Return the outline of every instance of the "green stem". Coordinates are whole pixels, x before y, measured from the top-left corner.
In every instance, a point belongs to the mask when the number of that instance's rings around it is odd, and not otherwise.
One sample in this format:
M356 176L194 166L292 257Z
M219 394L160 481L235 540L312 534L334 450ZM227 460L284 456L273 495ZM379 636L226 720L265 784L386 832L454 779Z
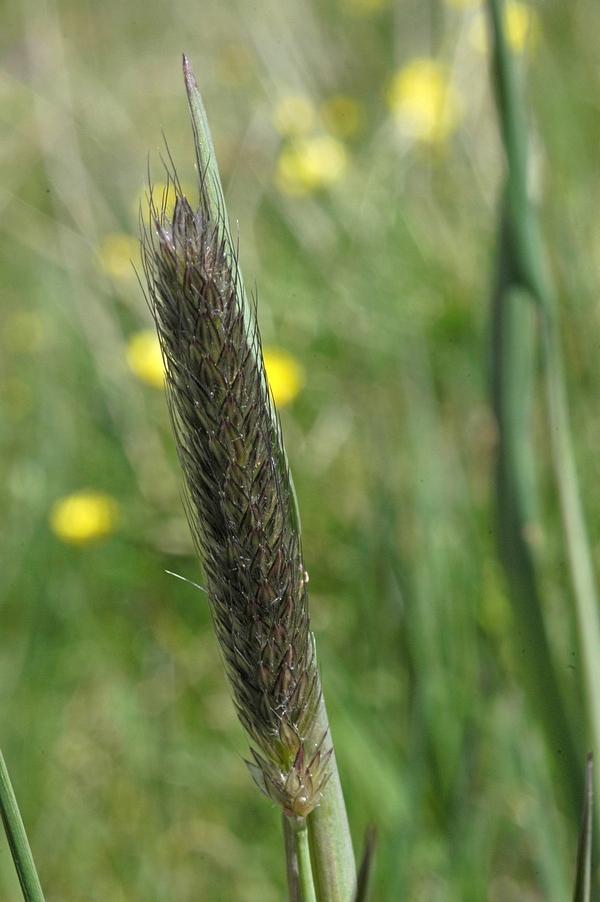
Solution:
M573 588L580 646L585 678L584 690L587 700L589 725L596 757L600 756L600 625L598 599L590 549L578 485L569 421L568 406L556 314L556 293L544 248L536 212L527 192L527 164L528 134L523 93L519 84L517 67L507 46L502 25L502 6L500 0L488 0L493 25L495 78L503 137L508 161L508 216L512 232L512 251L515 261L515 276L536 302L541 312L546 390L555 475ZM600 768L596 768L596 791L600 798Z
M569 424L569 416L562 362L555 328L548 317L543 323L543 344L545 352L545 368L552 446L561 512L573 585L580 647L584 672L590 730L596 757L600 757L600 624L598 614L598 600L594 572L577 479L575 460ZM595 768L596 795L600 800L600 768Z
M286 872L288 888L288 902L303 902L301 892L300 880L297 853L293 827L290 818L284 813L282 813L282 821L286 862Z
M356 894L357 881L356 868L348 820L337 765L329 731L328 720L324 702L321 698L318 716L317 730L328 734L324 744L324 751L331 747L332 752L328 768L331 775L323 790L321 803L309 814L307 819L312 865L318 902L353 902Z
M583 788L580 760L558 682L544 621L534 555L527 534L537 522L537 498L535 464L531 431L534 393L535 329L537 320L530 293L511 281L512 264L505 223L500 249L498 280L493 306L492 329L492 405L498 426L499 440L495 474L497 533L499 556L507 577L517 633L525 654L518 657L520 677L532 708L544 728L555 765L561 762L555 773L563 783L572 816L577 817Z
M586 783L583 814L578 846L575 883L573 902L590 902L592 882L592 828L594 767L593 766L593 754L588 752L587 761Z
M25 902L44 902L44 898L24 826L3 756L0 750L0 812L11 852L22 890Z
M315 886L313 876L306 819L294 816L288 817L285 814L283 819L287 819L287 826L293 834L295 847L295 859L297 866L297 882L300 892L301 902L316 902Z

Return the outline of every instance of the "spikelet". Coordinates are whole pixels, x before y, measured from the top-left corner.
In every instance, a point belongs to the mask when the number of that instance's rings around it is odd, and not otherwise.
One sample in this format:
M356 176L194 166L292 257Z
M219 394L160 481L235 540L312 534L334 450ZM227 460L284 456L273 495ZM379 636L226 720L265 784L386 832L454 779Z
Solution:
M208 132L198 133L198 111L205 116L191 70L184 57L184 69L194 128L200 180L200 204L195 212L184 195L174 168L170 173L170 187L176 196L173 212L150 196L150 220L142 229L143 265L165 365L169 409L185 481L187 517L203 566L214 625L239 718L249 738L253 760L248 766L258 786L289 815L306 816L318 803L329 774L330 745L316 723L321 691L309 618L306 583L295 498L279 425L268 388L254 311L248 306L228 225Z

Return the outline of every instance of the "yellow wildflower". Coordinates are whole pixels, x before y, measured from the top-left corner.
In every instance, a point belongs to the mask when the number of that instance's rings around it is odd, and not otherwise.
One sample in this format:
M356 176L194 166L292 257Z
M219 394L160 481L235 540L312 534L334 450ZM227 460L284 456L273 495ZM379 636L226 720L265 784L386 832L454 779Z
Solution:
M164 205L167 217L171 217L175 206L176 194L173 184L167 184L159 182L155 182L152 186L152 195L155 207L161 209ZM143 189L137 196L133 211L136 217L136 220L141 211L142 222L148 223L150 209L148 193L147 189ZM197 203L193 200L197 195L197 189L193 189L188 185L182 185L182 194L189 199L193 207Z
M322 103L320 107L321 116L325 125L330 132L342 138L349 138L357 132L362 119L363 111L360 105L353 98L341 95L337 95L330 98Z
M83 491L58 499L51 509L49 520L52 531L65 544L81 545L90 544L113 533L119 525L119 507L117 501L111 496L103 492Z
M32 311L18 311L7 316L2 329L2 340L7 351L14 353L32 354L38 351L44 345L45 333L43 320L38 314Z
M133 334L127 344L127 360L130 370L142 381L155 387L162 388L164 384L164 366L158 338L154 330L143 330Z
M308 135L316 126L316 114L315 109L310 99L303 95L293 94L285 97L277 103L273 113L273 121L278 132L285 137L302 137Z
M534 49L539 39L539 21L536 11L527 5L516 0L508 0L505 7L504 20L504 28L508 44L515 53L520 53L527 49Z
M305 379L303 369L295 357L285 350L274 348L263 349L263 356L268 379L276 406L283 407L290 403L297 395L303 387Z
M388 92L388 103L392 113L403 130L416 140L425 143L442 143L457 129L462 113L460 97L450 82L450 72L448 68L435 60L424 58L417 58L406 65L395 75Z
M98 259L100 267L106 274L115 279L131 278L135 276L133 264L139 257L139 239L124 233L107 234L102 240L99 249Z
M540 25L537 13L534 9L518 0L508 0L504 8L504 30L507 43L513 52L518 54L526 50L533 51L537 45L540 37ZM471 45L481 53L485 53L489 50L488 27L485 15L481 11L473 22L469 36Z
M329 135L318 135L309 139L303 139L287 145L282 150L277 163L276 180L281 192L289 196L302 196L319 190L342 178L347 168L348 162L346 149L341 142Z

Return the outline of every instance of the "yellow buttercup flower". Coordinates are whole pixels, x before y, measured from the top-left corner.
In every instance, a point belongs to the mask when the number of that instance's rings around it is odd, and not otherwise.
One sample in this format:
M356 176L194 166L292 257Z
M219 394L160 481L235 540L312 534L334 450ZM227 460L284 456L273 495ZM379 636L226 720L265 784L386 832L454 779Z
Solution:
M336 95L321 103L320 111L323 122L329 131L333 134L343 138L350 138L357 132L363 116L363 111L360 105L353 98L341 95Z
M505 14L504 27L508 44L515 53L520 53L527 49L533 49L539 40L539 21L536 11L527 5L516 0L508 0L505 7Z
M83 491L59 499L52 508L49 519L51 530L65 544L82 545L90 544L111 534L117 529L119 522L119 505L113 497L103 492Z
M458 126L462 113L462 106L460 98L450 81L450 71L446 66L434 60L426 58L417 58L406 65L395 75L388 92L388 103L392 113L402 130L418 141L424 143L440 143L448 139Z
M139 258L139 239L124 233L113 233L105 236L101 241L98 254L99 265L103 272L115 279L135 278L134 264Z
M276 182L281 191L288 196L301 196L312 193L330 185L342 178L346 171L348 163L347 151L340 141L328 135L318 135L309 139L303 139L287 145L282 150L277 163Z
M263 356L269 384L277 407L283 407L290 403L297 395L303 387L305 379L303 369L295 357L285 350L274 348L263 349Z
M293 94L285 97L277 103L273 113L273 121L278 133L284 137L304 137L314 130L317 119L314 106L308 97L298 94Z
M152 195L154 206L159 210L164 208L168 218L172 217L176 199L176 192L172 183L167 184L159 182L152 183ZM137 219L140 214L144 224L148 223L150 210L148 189L144 189L138 195L134 205L133 212ZM197 189L193 189L188 185L182 185L182 194L189 199L192 207L196 207Z
M130 369L141 381L158 388L162 388L164 384L164 366L159 341L155 331L151 330L144 330L135 333L131 336L127 344L127 361Z

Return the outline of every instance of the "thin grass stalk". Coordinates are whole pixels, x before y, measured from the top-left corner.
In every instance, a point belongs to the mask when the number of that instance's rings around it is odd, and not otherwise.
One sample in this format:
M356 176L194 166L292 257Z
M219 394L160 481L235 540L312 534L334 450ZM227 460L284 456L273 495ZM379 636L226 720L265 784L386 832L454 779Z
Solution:
M284 838L284 845L286 861L286 872L288 891L288 902L303 902L302 895L296 845L292 824L290 819L286 814L282 813L282 826Z
M584 692L587 702L589 730L595 755L600 755L600 626L597 589L578 482L569 420L568 405L562 359L556 326L550 317L543 317L542 329L547 397L551 428L554 465L576 609L580 650L584 676ZM596 799L600 801L600 769L595 770Z
M529 280L523 269L520 250L524 243L530 245L531 228L522 224L530 217L529 206L522 203L527 181L525 148L521 139L526 125L521 114L509 101L516 89L516 74L509 65L507 78L496 77L497 96L509 164L509 173L498 255L498 267L492 314L492 406L498 427L499 439L496 467L497 525L499 555L507 577L520 641L526 652L520 675L532 707L543 726L552 749L561 751L560 779L564 786L571 814L576 817L583 788L583 777L580 759L557 680L545 627L529 531L537 518L537 490L532 438L532 419L535 379L537 314L526 286ZM506 51L504 42L497 55Z
M316 894L313 876L307 823L305 818L297 818L293 816L288 818L284 830L287 836L288 829L293 834L295 859L297 866L297 888L293 887L295 894L298 889L301 902L316 902Z
M315 886L318 902L349 902L355 898L357 882L356 867L344 799L333 747L331 743L328 748L331 754L331 776L322 794L321 802L308 816L308 832ZM324 730L329 721L322 696L316 721Z
M375 855L377 840L377 827L372 823L367 829L365 837L363 856L359 870L357 890L355 902L369 902L371 894Z
M150 195L150 223L143 228L142 250L149 300L156 322L165 365L168 400L178 451L185 478L188 521L203 564L213 622L239 718L248 736L253 760L247 764L259 788L302 828L288 871L293 878L291 891L297 895L296 875L305 902L315 893L319 902L351 902L357 882L349 830L323 699L308 611L307 580L302 558L297 504L275 408L268 388L255 314L248 302L228 221L212 142L202 102L189 62L184 57L184 74L197 152L200 204L195 212L184 195L174 168L168 173L176 196L173 214ZM286 853L293 854L286 829Z
M558 776L564 788L571 816L576 819L582 792L582 769L556 675L543 617L534 557L526 533L536 521L537 510L534 460L532 453L531 423L534 385L535 345L535 310L529 294L518 284L512 259L509 225L505 221L500 245L499 266L492 315L492 406L498 427L498 446L495 477L497 502L496 519L499 556L507 577L520 646L526 650L519 673L532 709L544 728L550 747L561 752Z
M44 897L26 832L5 762L2 752L0 750L0 811L10 849L18 876L25 902L44 902Z
M554 467L573 589L581 655L584 671L584 693L586 698L589 728L594 751L600 750L600 626L598 601L591 554L578 485L569 420L567 396L558 330L556 292L543 246L541 232L534 207L527 190L528 131L523 93L518 83L517 68L506 43L503 26L502 3L498 0L488 0L493 29L494 49L494 71L502 133L508 163L507 214L512 230L512 251L514 255L515 273L524 289L529 292L538 309L541 322L541 336L550 432ZM600 775L596 772L596 792L600 797Z
M586 781L583 813L577 853L576 872L573 902L590 902L591 896L592 874L592 843L593 821L593 806L594 766L592 753L588 753L586 771Z

